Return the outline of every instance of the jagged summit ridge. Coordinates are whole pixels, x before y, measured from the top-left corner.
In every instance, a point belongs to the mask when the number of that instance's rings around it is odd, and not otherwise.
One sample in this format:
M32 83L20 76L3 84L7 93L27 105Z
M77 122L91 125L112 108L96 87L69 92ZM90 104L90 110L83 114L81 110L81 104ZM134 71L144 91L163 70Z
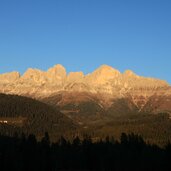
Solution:
M100 93L104 93L112 95L116 97L121 96L129 92L134 90L134 94L138 89L144 90L151 89L152 92L156 89L166 87L170 87L168 83L165 81L151 78L147 78L136 75L132 70L126 70L123 74L119 71L108 65L103 65L98 68L93 72L86 75L82 72L71 72L67 74L65 67L59 64L58 64L51 68L46 71L42 71L38 69L34 69L30 68L21 76L18 72L14 72L2 74L0 74L0 92L15 94L28 94L37 96L37 94L41 96L44 95L56 93L62 91L76 91L78 90L83 92Z
M105 77L105 79L112 79L118 77L133 77L140 78L144 78L146 77L141 77L137 75L131 70L126 70L123 74L118 70L108 65L102 65L93 72L86 75L84 75L84 73L80 71L81 72L71 72L67 74L66 70L64 66L60 64L57 64L50 68L46 71L43 71L38 69L28 68L25 73L21 76L20 73L15 71L13 72L8 73L0 74L0 81L3 81L3 79L8 79L10 82L10 78L11 76L11 80L16 80L21 78L30 79L35 77L39 75L39 77L53 77L66 79L68 77L80 77L80 78L92 76L97 77ZM152 80L154 78L147 78L145 79L150 79ZM165 84L170 85L165 81L164 80ZM163 80L159 80L157 81L161 81ZM155 80L157 80L156 78Z

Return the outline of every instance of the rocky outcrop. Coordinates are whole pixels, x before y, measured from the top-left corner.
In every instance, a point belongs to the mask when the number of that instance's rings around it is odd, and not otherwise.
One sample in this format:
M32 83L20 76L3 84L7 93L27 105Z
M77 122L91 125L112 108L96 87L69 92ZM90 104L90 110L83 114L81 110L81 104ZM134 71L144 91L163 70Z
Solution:
M87 75L86 78L86 82L91 85L91 84L96 86L99 85L103 85L109 82L109 81L116 80L120 80L121 76L122 77L121 73L117 70L111 67L106 65L102 65L101 67L96 70L92 73Z
M84 78L84 76L83 72L70 72L67 77L67 83L72 83L79 82L83 82Z
M48 70L45 75L48 81L48 83L60 85L62 85L60 86L64 85L64 84L66 80L67 75L66 70L62 65L58 64L59 65L56 65Z
M5 84L3 83L10 84L16 82L18 79L19 81L20 76L19 72L12 72L8 73L0 74L0 84Z

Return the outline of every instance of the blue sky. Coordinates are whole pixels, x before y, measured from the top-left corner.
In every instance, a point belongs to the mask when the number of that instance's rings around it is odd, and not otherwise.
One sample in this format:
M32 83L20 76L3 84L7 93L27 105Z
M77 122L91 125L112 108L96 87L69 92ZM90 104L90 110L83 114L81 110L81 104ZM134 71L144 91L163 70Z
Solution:
M14 0L0 0L0 73L16 70L22 73L29 67L37 68L45 70L58 63L64 65L68 71L78 71L82 70L85 74L91 72L102 64L107 64L112 66L122 72L128 68L140 75L154 77L164 79L171 83L171 0Z

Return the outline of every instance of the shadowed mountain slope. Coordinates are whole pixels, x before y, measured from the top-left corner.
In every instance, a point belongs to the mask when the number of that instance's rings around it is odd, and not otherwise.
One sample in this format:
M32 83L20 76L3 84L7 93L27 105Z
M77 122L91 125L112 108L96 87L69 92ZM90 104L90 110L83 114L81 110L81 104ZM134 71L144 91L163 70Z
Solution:
M55 109L52 107L46 104L30 98L13 95L10 95L0 94L0 127L1 133L3 133L11 135L16 131L17 132L23 132L28 133L26 134L32 133L36 134L38 136L42 136L45 132L49 132L52 135L56 135L54 136L65 134L65 133L76 129L76 125L68 118L59 112L59 110Z

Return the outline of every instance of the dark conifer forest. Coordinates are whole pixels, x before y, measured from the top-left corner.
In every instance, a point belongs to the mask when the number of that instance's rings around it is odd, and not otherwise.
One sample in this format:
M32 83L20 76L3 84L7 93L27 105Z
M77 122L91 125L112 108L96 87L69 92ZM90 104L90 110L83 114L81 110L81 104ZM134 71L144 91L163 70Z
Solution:
M104 141L100 140L96 142L92 143L91 137L87 136L82 140L79 139L79 137L75 137L72 142L62 137L55 143L51 143L49 137L48 133L45 134L41 141L37 141L36 137L32 134L28 136L23 135L19 136L16 134L12 137L4 136L0 135L0 171L49 171L76 170L85 171L89 170L108 171L147 171L160 171L171 170L171 144L169 143L163 149L155 145L150 145L144 142L144 140L140 136L132 134L127 135L123 132L120 138L120 141L116 141L113 137L107 137Z

